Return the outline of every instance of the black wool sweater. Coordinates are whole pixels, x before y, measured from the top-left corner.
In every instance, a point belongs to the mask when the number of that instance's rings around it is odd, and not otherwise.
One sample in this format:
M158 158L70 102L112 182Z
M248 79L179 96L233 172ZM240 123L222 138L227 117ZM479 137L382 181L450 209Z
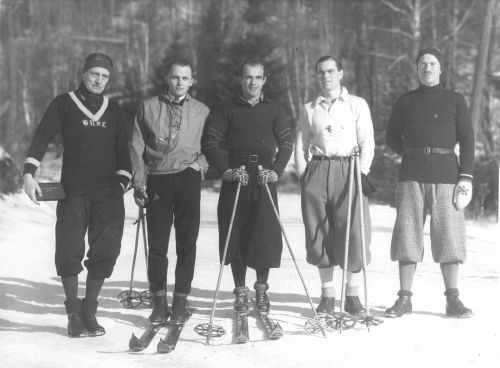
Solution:
M36 131L27 156L24 167L24 174L29 173L34 175L46 151L48 145L55 134L61 133L64 148L61 180L67 196L72 196L90 193L96 189L119 183L126 185L130 177L131 168L125 120L120 107L116 102L106 99L101 95L92 95L82 83L71 98L70 93L65 93L58 96L49 104ZM73 98L80 102L78 106Z
M464 98L461 94L446 89L439 85L431 87L422 86L401 96L394 107L386 131L386 144L394 151L403 156L399 173L399 181L417 181L427 183L442 183L455 184L460 176L472 178L474 159L474 136L468 108ZM459 161L454 153L444 154L405 153L405 148L414 148L421 149L425 147L453 149L458 142L460 149L460 156Z
M221 173L230 168L234 169L229 162L233 153L240 152L258 153L270 158L272 162L269 168L273 170L280 176L283 172L291 156L293 148L293 136L291 128L284 112L279 103L265 97L259 102L254 107L240 97L234 97L231 103L226 104L217 109L209 115L202 141L202 150L208 161L218 169Z

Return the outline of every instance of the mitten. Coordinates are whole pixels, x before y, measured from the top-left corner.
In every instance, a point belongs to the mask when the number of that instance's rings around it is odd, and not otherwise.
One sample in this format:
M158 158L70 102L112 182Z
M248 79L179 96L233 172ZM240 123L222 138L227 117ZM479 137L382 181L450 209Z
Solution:
M259 185L265 185L268 183L274 183L278 181L278 177L277 173L273 170L267 169L260 169L257 175L257 180Z
M453 194L453 203L457 209L461 210L465 208L470 202L472 198L472 184L471 180L465 179L459 179L458 183L455 186Z
M236 182L242 183L240 184L244 186L248 185L249 175L247 171L245 171L244 167L239 167L241 168L234 169L230 169L226 170L223 174L223 179L229 182L238 181Z

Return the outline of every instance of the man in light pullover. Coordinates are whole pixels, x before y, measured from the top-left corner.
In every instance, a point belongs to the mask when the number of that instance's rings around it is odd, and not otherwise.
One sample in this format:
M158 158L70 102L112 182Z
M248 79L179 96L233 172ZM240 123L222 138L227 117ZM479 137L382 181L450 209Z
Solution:
M184 322L188 316L188 307L187 296L190 292L195 267L196 247L200 221L200 202L201 180L208 167L207 161L201 152L200 140L209 111L208 107L189 95L188 90L194 83L192 64L187 59L178 59L172 63L166 77L168 88L164 93L146 100L139 106L134 123L131 142L132 180L136 203L140 206L147 205L148 243L149 248L148 265L148 279L153 297L153 309L150 319L153 324L165 323L167 316L166 281L168 262L167 255L171 226L175 226L177 259L171 321Z
M367 178L374 154L373 126L368 105L364 99L349 94L346 88L339 84L343 76L342 64L334 57L324 56L316 62L316 79L322 92L316 99L306 104L298 122L295 152L295 162L302 189L302 212L305 228L305 237L308 262L318 267L322 286L321 301L317 309L319 313L333 314L336 295L333 280L333 272L335 264L343 267L345 235L347 220L347 199L349 164L349 157L356 146L360 147L360 167L362 175L363 192L367 194L375 190ZM356 316L365 312L358 295L360 271L363 265L360 238L360 224L357 204L361 197L355 186L353 201L349 252L345 311ZM363 200L367 261L371 260L368 246L370 242L371 228L367 198Z

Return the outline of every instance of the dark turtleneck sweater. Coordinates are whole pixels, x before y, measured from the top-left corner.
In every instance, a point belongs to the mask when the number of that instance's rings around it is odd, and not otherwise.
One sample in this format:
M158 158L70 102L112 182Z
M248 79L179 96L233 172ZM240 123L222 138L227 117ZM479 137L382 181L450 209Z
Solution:
M422 86L401 96L393 109L386 132L386 143L394 151L403 156L399 173L399 181L417 181L427 183L442 183L455 184L459 176L472 178L474 159L474 136L468 108L464 98L461 94L446 89L439 85L431 87ZM458 161L454 153L443 154L405 153L405 148L422 148L427 147L453 149L458 142L460 147L460 157Z
M29 173L33 175L42 160L48 145L55 134L61 133L64 151L61 180L67 196L72 196L90 193L94 190L118 183L127 184L130 177L131 168L125 122L121 109L118 104L102 96L90 93L82 83L73 94L81 106L76 103L69 93L65 93L58 96L51 102L44 114L30 146L24 168L24 174ZM105 100L108 104L104 110Z

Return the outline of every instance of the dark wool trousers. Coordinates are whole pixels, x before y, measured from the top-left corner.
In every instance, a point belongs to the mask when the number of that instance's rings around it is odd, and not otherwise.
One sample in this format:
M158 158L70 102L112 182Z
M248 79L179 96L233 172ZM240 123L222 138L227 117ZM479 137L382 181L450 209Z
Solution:
M148 278L152 292L166 289L166 279L168 264L167 255L171 228L173 223L175 229L177 261L175 273L175 292L190 294L194 271L196 254L196 243L199 231L200 219L200 203L201 181L200 171L189 168L181 172L173 174L157 175L149 175L147 183L147 193L150 199L147 209L147 220L149 253L148 258ZM153 201L155 195L160 198Z
M58 275L62 277L75 276L83 270L81 263L85 254L85 234L87 233L89 247L85 264L90 279L103 279L111 276L117 258L120 252L124 221L123 188L117 184L94 191L91 193L59 200L57 205L56 242L55 262Z

